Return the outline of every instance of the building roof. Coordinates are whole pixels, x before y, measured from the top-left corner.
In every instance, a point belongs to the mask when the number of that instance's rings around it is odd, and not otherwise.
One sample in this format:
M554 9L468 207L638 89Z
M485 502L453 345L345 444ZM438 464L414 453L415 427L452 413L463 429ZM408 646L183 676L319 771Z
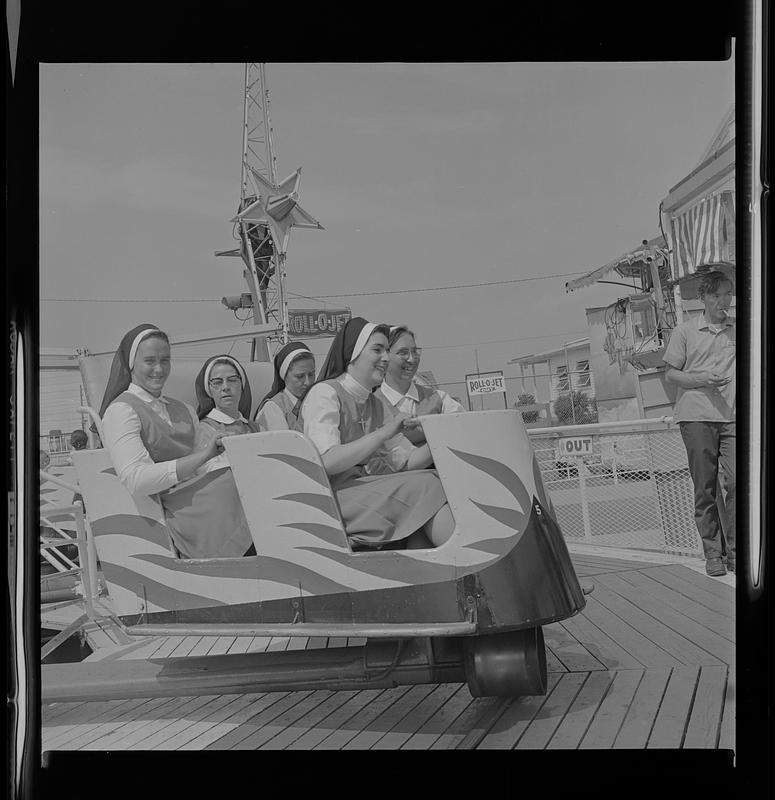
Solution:
M566 282L566 292L571 292L577 289L589 286L594 283L603 279L612 272L616 272L622 277L640 277L649 264L649 260L653 260L659 255L658 250L666 248L666 243L664 237L660 235L650 240L645 240L636 248L628 251L604 265L595 269L579 278Z

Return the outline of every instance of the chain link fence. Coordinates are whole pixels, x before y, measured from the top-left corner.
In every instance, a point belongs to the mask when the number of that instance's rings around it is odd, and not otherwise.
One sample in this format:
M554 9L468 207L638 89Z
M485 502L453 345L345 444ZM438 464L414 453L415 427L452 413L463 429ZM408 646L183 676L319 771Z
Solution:
M664 423L646 428L634 420L631 426L601 432L598 426L591 426L588 432L579 427L548 432L544 429L528 430L538 460L545 486L552 499L562 531L567 540L605 546L641 549L681 555L702 556L701 541L695 525L693 489L684 445L678 427Z

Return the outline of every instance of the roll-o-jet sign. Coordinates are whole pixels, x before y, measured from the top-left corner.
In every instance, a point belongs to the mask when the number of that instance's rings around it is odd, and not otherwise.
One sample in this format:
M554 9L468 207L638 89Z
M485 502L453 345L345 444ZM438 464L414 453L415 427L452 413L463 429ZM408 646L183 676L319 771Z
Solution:
M474 375L466 375L466 381L469 396L496 393L505 393L506 389L502 372L494 372Z

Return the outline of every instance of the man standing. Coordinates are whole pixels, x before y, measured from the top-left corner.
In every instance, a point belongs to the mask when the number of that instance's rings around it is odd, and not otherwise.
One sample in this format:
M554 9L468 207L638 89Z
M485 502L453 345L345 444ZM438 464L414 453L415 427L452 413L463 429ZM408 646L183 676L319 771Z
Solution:
M736 570L735 551L735 509L736 329L734 321L727 312L735 292L731 281L722 271L710 271L701 278L697 293L704 306L704 313L677 326L673 331L663 359L667 365L666 380L678 386L674 415L678 422L686 449L694 488L695 520L702 541L708 576L720 576ZM722 532L717 505L717 488L720 482L726 514L726 529ZM722 535L726 545L727 568L722 561Z

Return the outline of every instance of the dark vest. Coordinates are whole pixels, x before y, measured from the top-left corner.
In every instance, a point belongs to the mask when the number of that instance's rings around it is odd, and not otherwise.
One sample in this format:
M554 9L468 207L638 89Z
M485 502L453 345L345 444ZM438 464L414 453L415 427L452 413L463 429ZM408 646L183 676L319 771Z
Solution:
M339 422L340 444L347 444L356 440L382 426L384 422L384 410L383 403L376 397L374 392L370 393L364 404L359 404L353 396L345 390L337 379L331 379L323 382L335 389L339 403ZM344 472L329 477L332 488L336 489L354 478L364 476L366 472L363 465L357 465ZM300 412L299 418L300 430L303 430L303 417Z

